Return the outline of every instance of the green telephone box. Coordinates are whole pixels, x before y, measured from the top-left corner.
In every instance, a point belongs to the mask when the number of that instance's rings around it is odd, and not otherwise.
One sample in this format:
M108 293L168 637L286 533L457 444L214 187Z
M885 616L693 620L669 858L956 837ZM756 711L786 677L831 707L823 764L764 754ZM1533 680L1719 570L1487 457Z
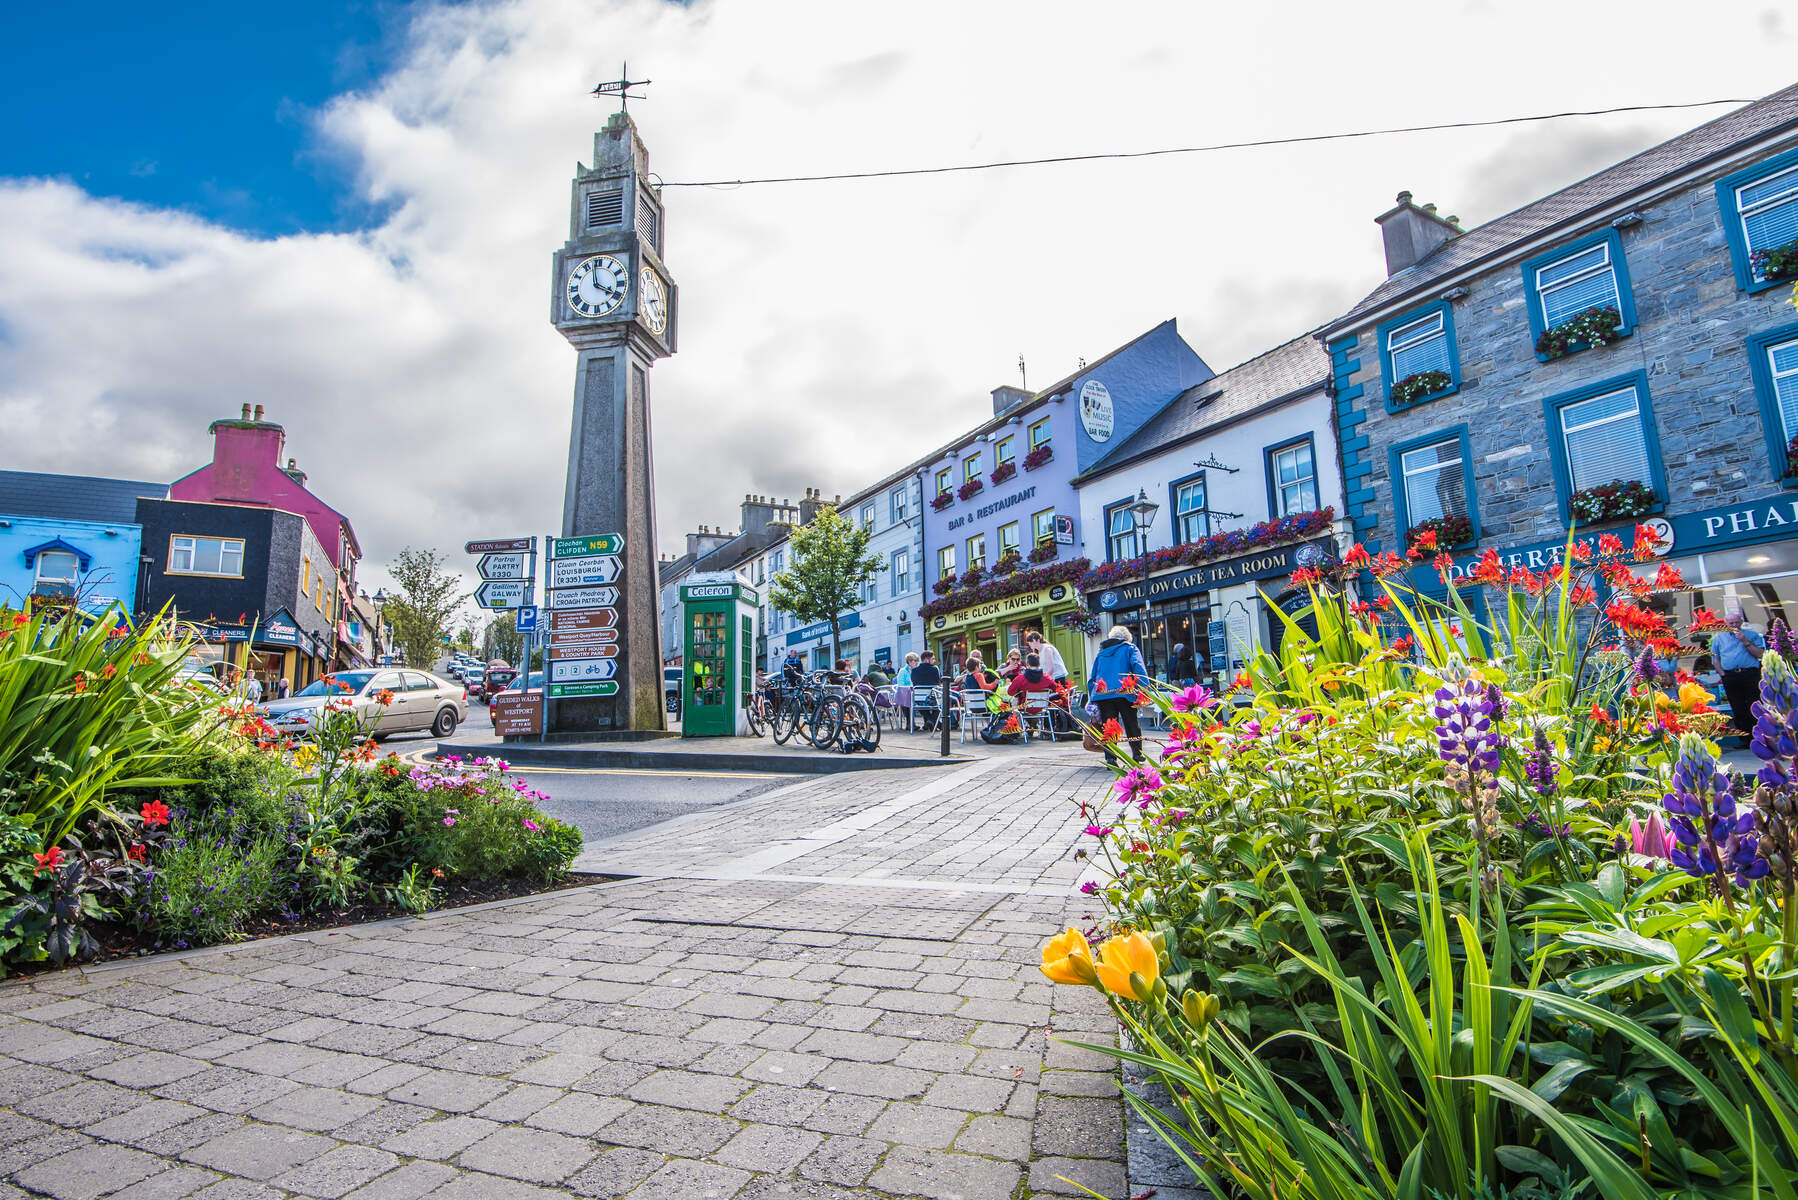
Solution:
M754 685L757 594L732 575L722 574L711 580L699 577L680 586L684 649L682 675L682 737L742 736L748 733L743 704Z

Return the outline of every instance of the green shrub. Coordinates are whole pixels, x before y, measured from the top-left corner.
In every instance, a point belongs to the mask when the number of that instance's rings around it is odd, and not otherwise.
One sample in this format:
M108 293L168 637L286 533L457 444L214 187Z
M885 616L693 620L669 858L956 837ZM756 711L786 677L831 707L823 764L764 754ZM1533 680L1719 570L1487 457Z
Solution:
M453 761L416 768L381 782L371 806L382 810L378 821L390 830L386 844L370 856L396 872L413 863L442 870L448 878L464 880L487 880L523 877L546 881L565 872L581 848L580 832L543 814L535 805L540 796L519 780L507 778L505 766L497 760L478 759L466 764Z
M167 837L153 853L153 866L137 900L136 921L164 944L179 948L230 941L240 936L249 917L279 912L293 896L295 885L286 828L268 828L255 805L238 808L218 806L198 812L175 810Z

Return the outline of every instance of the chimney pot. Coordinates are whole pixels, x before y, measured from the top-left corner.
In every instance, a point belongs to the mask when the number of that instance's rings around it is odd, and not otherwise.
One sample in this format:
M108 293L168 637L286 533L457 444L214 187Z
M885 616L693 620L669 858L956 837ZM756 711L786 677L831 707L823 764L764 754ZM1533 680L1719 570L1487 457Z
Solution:
M241 419L247 421L250 419L251 405L245 402L242 407Z
M1435 215L1437 212L1437 205L1433 202L1421 206L1425 212Z
M1380 227L1389 278L1409 269L1427 257L1443 244L1463 232L1454 223L1439 216L1433 203L1419 207L1412 203L1412 193L1406 191L1398 193L1398 205L1375 218Z
M1406 205L1412 203L1413 195L1409 190L1401 190L1396 197L1396 203L1400 205Z
M258 422L262 422L264 411L264 405L257 404L254 408L254 415L253 419Z

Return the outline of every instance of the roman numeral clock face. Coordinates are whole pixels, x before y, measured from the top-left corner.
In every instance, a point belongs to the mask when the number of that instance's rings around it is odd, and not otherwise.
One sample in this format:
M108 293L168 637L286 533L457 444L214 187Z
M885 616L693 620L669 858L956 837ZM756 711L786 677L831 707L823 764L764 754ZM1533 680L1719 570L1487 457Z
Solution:
M586 259L574 267L570 274L567 287L567 296L570 307L575 313L589 317L604 316L617 310L623 303L628 293L629 279L627 268L615 256L597 255Z

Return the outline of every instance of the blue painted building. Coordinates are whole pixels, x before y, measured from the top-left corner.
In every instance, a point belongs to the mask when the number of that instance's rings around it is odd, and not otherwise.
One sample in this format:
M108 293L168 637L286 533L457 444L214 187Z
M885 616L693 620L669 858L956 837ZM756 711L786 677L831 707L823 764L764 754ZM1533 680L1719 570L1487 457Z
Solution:
M1696 590L1656 601L1683 618L1694 605L1746 613L1752 624L1798 613L1798 313L1789 302L1798 265L1798 86L1726 115L1478 228L1466 230L1405 194L1380 218L1389 278L1319 336L1330 355L1348 509L1358 540L1400 552L1421 529L1435 528L1466 568L1485 547L1533 569L1552 563L1572 524L1584 538L1649 522L1667 538L1666 553Z
M21 607L33 596L78 597L83 607L97 613L116 607L133 614L142 608L139 586L142 539L135 508L140 497L160 498L167 495L167 484L80 476L0 471L0 606Z

